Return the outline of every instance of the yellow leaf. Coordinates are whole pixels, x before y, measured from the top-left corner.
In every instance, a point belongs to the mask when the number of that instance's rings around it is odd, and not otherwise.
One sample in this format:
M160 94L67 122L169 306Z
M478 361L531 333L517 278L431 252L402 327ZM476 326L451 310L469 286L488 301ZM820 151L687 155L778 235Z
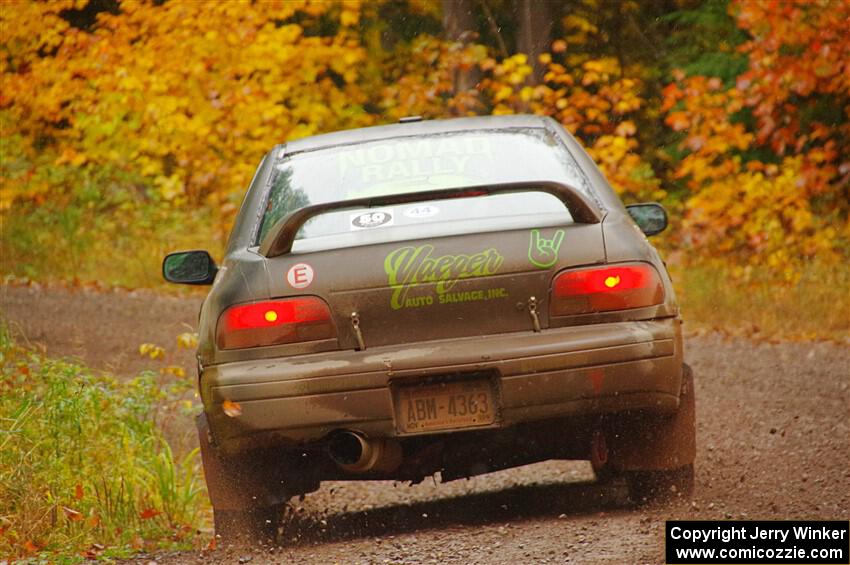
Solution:
M168 366L159 370L163 374L170 374L175 376L181 378L185 377L185 371L182 367L176 366Z
M139 353L141 356L145 356L155 360L164 358L165 352L163 348L151 343L145 343L139 346Z
M192 349L197 348L198 344L198 334L191 332L186 332L178 335L176 339L179 348Z

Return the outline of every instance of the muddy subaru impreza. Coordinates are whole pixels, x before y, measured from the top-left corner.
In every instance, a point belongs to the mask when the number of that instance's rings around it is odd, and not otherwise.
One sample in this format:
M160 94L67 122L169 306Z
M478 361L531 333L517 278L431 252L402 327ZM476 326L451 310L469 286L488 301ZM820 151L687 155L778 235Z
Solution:
M623 477L636 501L670 491L688 493L693 481L694 405L692 374L683 361L679 311L666 268L646 237L666 228L666 213L657 203L624 207L595 164L572 137L552 119L528 116L419 121L334 133L291 142L272 148L259 166L234 225L221 267L204 251L173 252L164 259L163 276L171 282L213 285L199 315L199 386L205 410L198 420L202 456L218 534L274 534L288 498L317 490L322 480L395 480L417 482L436 474L448 481L549 459L589 460L600 478Z

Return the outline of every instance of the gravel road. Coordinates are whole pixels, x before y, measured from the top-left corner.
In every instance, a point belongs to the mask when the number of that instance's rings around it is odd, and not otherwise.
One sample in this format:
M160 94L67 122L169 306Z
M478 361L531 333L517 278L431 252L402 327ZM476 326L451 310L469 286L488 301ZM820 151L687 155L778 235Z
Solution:
M765 344L711 334L686 338L686 357L696 374L698 445L695 498L637 509L628 503L623 484L597 485L587 464L570 462L549 462L445 484L428 481L412 487L391 483L328 483L296 505L284 548L223 548L213 551L143 556L143 563L155 558L159 563L593 563L663 563L663 521L670 519L849 519L850 509L850 346L816 342ZM173 345L175 336L194 324L200 299L165 296L149 292L109 292L2 286L0 290L0 312L16 333L54 356L77 356L91 366L129 375L146 366L135 351L142 342ZM191 354L175 352L173 362L192 368Z

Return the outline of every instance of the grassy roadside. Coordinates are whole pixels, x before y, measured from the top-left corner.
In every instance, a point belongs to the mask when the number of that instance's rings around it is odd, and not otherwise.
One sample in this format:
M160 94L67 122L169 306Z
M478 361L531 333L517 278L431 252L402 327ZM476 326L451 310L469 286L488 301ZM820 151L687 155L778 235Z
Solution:
M105 212L80 206L52 209L46 206L0 213L0 274L39 282L72 281L95 282L107 287L154 288L162 286L161 261L167 252L189 249L206 249L219 259L227 236L226 228L217 217L208 210L200 209L190 213L184 210L147 206L132 207L125 210Z
M110 376L97 374L78 364L45 358L13 343L4 327L0 327L0 558L26 559L32 562L72 563L87 558L125 556L142 549L194 547L208 542L207 505L196 450L177 459L162 435L158 420L179 415L189 421L190 415L180 396L190 384L176 380L166 383L152 371L124 383Z
M847 263L832 264L821 261L808 262L801 271L799 281L790 283L779 273L769 270L752 269L747 277L743 277L732 268L718 261L703 263L691 261L689 266L672 266L671 272L685 321L685 329L689 332L715 331L753 339L780 340L830 340L846 344L850 343L850 267Z

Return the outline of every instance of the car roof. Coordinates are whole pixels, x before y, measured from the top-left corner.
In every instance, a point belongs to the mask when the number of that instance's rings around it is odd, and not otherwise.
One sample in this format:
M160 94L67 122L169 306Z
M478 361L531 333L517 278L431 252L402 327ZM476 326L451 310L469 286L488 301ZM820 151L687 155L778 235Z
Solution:
M467 131L527 128L544 128L551 118L532 115L508 115L504 116L485 116L409 122L345 130L303 138L287 142L285 146L285 153L289 154L342 145L402 137Z

